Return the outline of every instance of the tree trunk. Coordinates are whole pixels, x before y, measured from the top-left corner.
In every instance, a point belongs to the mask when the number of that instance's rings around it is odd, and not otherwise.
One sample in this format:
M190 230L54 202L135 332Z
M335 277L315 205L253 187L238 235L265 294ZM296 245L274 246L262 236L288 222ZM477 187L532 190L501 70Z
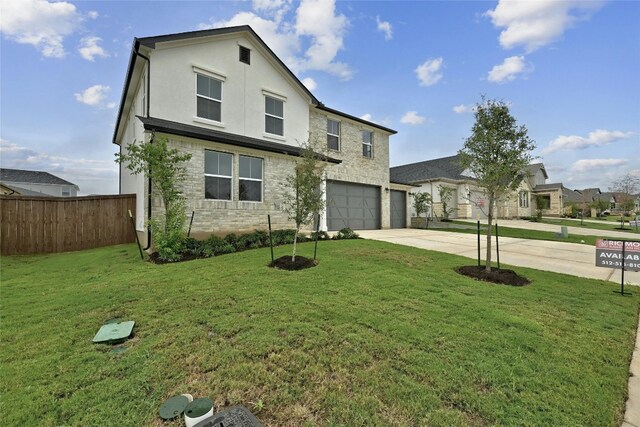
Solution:
M296 252L297 244L297 237L299 232L299 228L296 228L295 234L294 237L293 251L292 256L292 263L295 263Z
M488 215L488 222L486 252L486 261L485 272L491 272L491 268L492 248L491 243L492 231L493 213L494 197L489 194Z

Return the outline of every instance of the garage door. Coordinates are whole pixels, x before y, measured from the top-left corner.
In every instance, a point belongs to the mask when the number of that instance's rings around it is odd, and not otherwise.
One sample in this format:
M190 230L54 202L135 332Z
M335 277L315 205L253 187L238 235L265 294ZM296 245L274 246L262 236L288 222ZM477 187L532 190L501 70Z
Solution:
M406 228L406 192L404 191L391 190L390 194L391 212L391 228Z
M337 181L327 181L327 223L328 229L333 231L348 227L355 230L374 229L380 228L380 188L378 187Z
M488 204L486 196L481 192L475 191L471 191L470 195L471 211L471 219L486 219L487 217L486 213Z

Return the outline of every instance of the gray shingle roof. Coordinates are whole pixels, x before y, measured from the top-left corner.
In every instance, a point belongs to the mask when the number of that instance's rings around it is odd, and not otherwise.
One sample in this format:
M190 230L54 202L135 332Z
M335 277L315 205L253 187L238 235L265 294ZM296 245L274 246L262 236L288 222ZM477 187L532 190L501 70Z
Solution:
M0 171L0 181L6 182L27 183L47 184L68 185L76 186L75 184L44 171L36 171L1 168Z
M26 189L23 188L12 184L7 184L3 182L0 182L2 185L14 191L15 191L16 194L24 196L36 196L49 197L53 197L53 196L39 192Z
M529 176L533 176L540 170L542 170L544 175L545 179L548 179L548 175L545 168L544 167L543 163L535 163L527 166L527 171L529 175Z
M563 187L562 183L551 183L547 184L542 184L536 185L533 189L533 191L549 190L554 189L558 189L558 188L562 189Z
M583 197L581 193L580 192L576 190L572 190L567 188L563 188L563 197L565 202L568 203L579 203L583 201Z
M439 178L458 180L466 180L474 178L462 175L463 170L460 165L458 155L398 166L390 168L390 181L410 183L422 182Z

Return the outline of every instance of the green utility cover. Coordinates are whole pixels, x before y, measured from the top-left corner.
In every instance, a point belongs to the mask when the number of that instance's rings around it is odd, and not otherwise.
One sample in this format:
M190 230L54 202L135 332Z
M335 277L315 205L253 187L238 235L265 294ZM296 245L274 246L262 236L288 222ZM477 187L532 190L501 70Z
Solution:
M213 407L213 403L211 399L207 398L199 398L194 400L188 404L184 411L186 415L190 418L197 418L202 416L208 413Z
M179 396L174 396L164 402L161 406L159 410L159 414L162 419L166 420L170 420L176 418L182 414L189 403L189 401L187 397L183 395L177 395Z
M103 325L93 339L93 343L101 343L112 344L125 341L131 334L135 323L134 321L125 321L127 322L115 323L111 323Z

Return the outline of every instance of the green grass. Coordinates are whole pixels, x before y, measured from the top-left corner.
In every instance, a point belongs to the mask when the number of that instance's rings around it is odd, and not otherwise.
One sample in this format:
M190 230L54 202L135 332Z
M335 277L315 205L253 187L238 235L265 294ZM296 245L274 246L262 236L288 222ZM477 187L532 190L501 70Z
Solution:
M137 425L180 426L183 422L161 423L156 414L161 403L173 394L189 392L197 397L209 396L219 405L243 404L254 410L265 425L307 426L467 426L503 425L520 426L615 426L622 420L640 293L627 298L614 294L615 284L516 267L516 271L534 281L530 286L519 288L478 282L455 274L454 267L471 263L469 259L369 240L320 242L319 267L292 273L268 268L268 248L172 265L154 265L139 261L136 246L127 245L73 253L42 256L2 257L0 418L3 425L91 425L108 426ZM114 317L136 321L135 336L120 353L108 346L90 343L101 324ZM312 254L312 244L300 245L301 254ZM291 248L276 248L276 256L285 255Z
M558 237L555 232L551 232L516 228L505 227L499 226L499 237L510 237L526 239L545 240L569 243L579 243L594 246L598 237L594 236L569 234L568 238ZM473 225L465 222L456 222L454 223L466 226L466 228L444 228L440 227L428 230L440 231L455 232L469 234L476 234L477 230ZM481 225L481 232L483 236L486 235L486 225ZM493 233L495 236L495 227L493 227Z
M617 223L603 220L602 222L585 221L581 224L579 220L559 219L543 218L540 222L548 224L569 226L587 229L617 231L626 232L630 234L640 234L640 231L636 231L635 228L629 228L628 223L628 218L625 222L625 226L626 230L622 230L618 229L620 226L619 216Z

